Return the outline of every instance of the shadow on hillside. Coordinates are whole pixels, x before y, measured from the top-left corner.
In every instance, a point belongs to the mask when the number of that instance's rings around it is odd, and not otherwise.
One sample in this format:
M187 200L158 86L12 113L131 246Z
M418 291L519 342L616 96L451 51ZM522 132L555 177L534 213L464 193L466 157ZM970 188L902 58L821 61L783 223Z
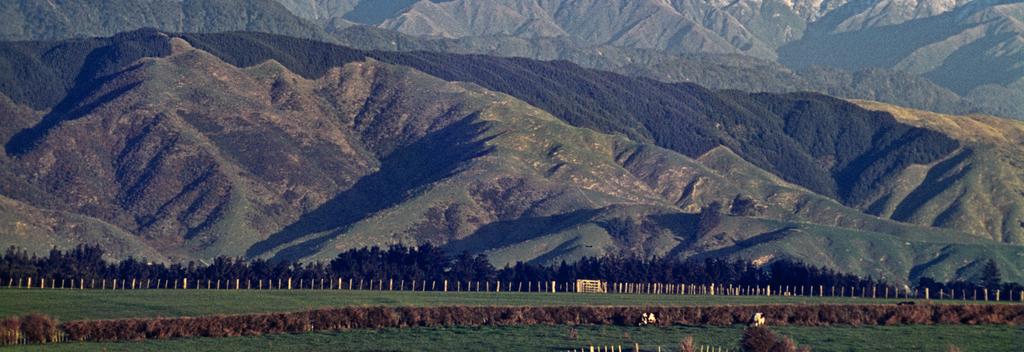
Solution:
M136 82L107 93L85 105L77 106L80 100L86 96L70 95L47 114L35 125L17 132L5 145L5 151L10 156L18 156L23 155L35 148L48 134L54 128L66 121L75 120L87 115L97 108L114 100L133 89L141 83Z
M734 245L702 253L696 256L698 258L715 258L728 257L746 249L767 243L781 240L792 233L798 228L790 225L782 228L772 231L756 235L750 238L744 240L736 241Z
M359 180L352 188L339 194L315 210L302 216L298 221L250 247L245 254L250 258L267 254L277 248L313 234L329 232L278 251L273 258L283 260L297 259L313 253L326 243L336 237L347 227L377 212L391 207L407 199L421 187L451 176L461 164L492 151L485 144L496 136L478 138L488 130L483 122L474 122L475 116L469 116L441 130L428 134L415 143L397 149L383 160L378 171Z
M549 216L520 218L495 222L482 226L469 236L460 240L450 241L444 248L451 253L458 253L465 251L472 253L478 253L511 245L557 233L589 221L599 213L599 209L579 209L571 212Z
M952 187L955 183L959 181L970 171L970 167L962 167L964 163L973 155L973 150L967 149L952 157L937 164L928 171L923 182L916 188L898 203L890 218L897 221L910 222L917 211L923 209L925 204ZM952 206L936 216L934 223L939 223L949 217L948 212L956 208Z
M661 228L668 229L680 243L663 255L667 258L671 258L678 257L682 252L696 244L699 239L697 234L698 230L699 214L683 213L678 213L650 215L647 217Z
M86 57L73 82L70 89L61 101L34 126L18 132L5 144L5 150L8 155L15 156L23 155L33 149L54 128L64 122L79 119L137 87L141 83L137 82L120 87L89 101L84 101L93 96L100 87L116 78L118 73L139 66L133 62L146 57L161 57L171 54L170 42L156 30L143 29L116 35L112 40L113 44L93 49Z

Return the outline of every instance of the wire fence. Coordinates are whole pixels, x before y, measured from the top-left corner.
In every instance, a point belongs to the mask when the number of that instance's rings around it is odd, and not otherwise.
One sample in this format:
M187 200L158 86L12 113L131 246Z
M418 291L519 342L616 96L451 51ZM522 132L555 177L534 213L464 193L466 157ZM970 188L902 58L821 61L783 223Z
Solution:
M23 277L19 278L8 278L2 287L14 289L124 290L349 290L374 291L461 292L606 293L622 294L728 296L795 297L833 297L883 299L955 300L978 302L1024 302L1024 290L1003 291L999 289L943 289L937 290L910 288L898 289L883 285L858 287L851 286L797 285L752 285L665 283L603 282L596 291L590 283L594 280L578 280L582 282L484 280L482 281L445 280L363 279L343 278L299 279L289 278L267 279L152 279L123 278L117 279L64 279Z
M659 352L678 351L679 347L671 348L664 348L660 345L642 345L638 343L627 344L609 344L588 345L578 349L567 350L566 352ZM731 348L719 346L707 345L694 345L692 351L697 352L730 352L737 351L736 347ZM623 346L626 346L624 350Z

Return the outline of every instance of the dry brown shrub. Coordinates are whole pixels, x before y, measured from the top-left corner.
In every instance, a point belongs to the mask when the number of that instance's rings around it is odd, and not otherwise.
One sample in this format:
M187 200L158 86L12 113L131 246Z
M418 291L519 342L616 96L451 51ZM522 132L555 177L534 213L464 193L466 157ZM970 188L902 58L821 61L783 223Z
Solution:
M30 342L43 343L54 342L59 331L57 322L52 318L48 316L39 314L32 314L22 318L20 321L21 324L20 329L24 337Z
M786 352L811 351L807 346L800 347L790 338L786 336L778 336L769 329L765 327L753 327L745 329L741 342L741 346L744 351L751 352Z
M7 345L16 344L19 335L21 334L20 329L21 323L19 317L10 317L1 321L0 322L0 345Z
M778 338L767 327L753 327L745 329L741 342L741 346L744 351L751 352L771 352L773 347L779 342Z
M695 350L694 341L693 336L687 335L689 336L684 337L680 342L679 347L680 352L694 352Z

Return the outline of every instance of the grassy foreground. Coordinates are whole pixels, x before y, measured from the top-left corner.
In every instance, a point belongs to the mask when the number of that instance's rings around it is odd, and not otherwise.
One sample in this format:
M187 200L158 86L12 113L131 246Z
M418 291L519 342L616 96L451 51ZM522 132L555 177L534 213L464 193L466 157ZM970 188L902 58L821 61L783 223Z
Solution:
M380 330L356 330L332 333L288 334L254 337L198 338L155 341L115 343L72 343L44 346L47 351L220 351L233 350L244 351L265 350L307 352L316 351L446 351L457 350L502 351L563 351L590 345L623 345L624 350L635 341L640 343L643 351L656 351L659 345L666 351L676 351L679 340L686 335L693 335L697 344L712 345L735 351L742 333L742 327L652 327L586 326L578 327L578 340L570 340L568 326L525 326L519 327L437 328L386 329ZM1000 325L974 326L937 326L833 327L777 327L775 331L793 337L799 344L812 346L814 351L945 351L950 344L956 344L963 351L1020 351L1020 340L1024 333L1020 327ZM43 346L20 346L11 351L37 351Z
M561 306L594 305L633 306L734 305L753 304L892 303L900 300L816 297L764 297L653 295L545 293L475 293L340 291L291 291L169 290L104 291L92 290L32 290L2 289L0 293L0 317L33 313L44 313L62 321L92 319L106 319L140 317L165 317L300 311L328 307L369 305L402 306L473 305L478 306Z

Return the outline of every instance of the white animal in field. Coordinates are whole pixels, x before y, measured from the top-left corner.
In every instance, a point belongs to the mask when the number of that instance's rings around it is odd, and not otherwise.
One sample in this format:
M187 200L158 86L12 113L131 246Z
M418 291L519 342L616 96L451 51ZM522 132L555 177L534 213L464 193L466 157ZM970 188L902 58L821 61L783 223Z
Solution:
M641 326L657 324L657 320L654 313L643 313L640 321L638 325Z
M755 313L751 320L750 326L753 327L757 327L764 326L766 323L766 319L762 313L758 312L759 313Z

